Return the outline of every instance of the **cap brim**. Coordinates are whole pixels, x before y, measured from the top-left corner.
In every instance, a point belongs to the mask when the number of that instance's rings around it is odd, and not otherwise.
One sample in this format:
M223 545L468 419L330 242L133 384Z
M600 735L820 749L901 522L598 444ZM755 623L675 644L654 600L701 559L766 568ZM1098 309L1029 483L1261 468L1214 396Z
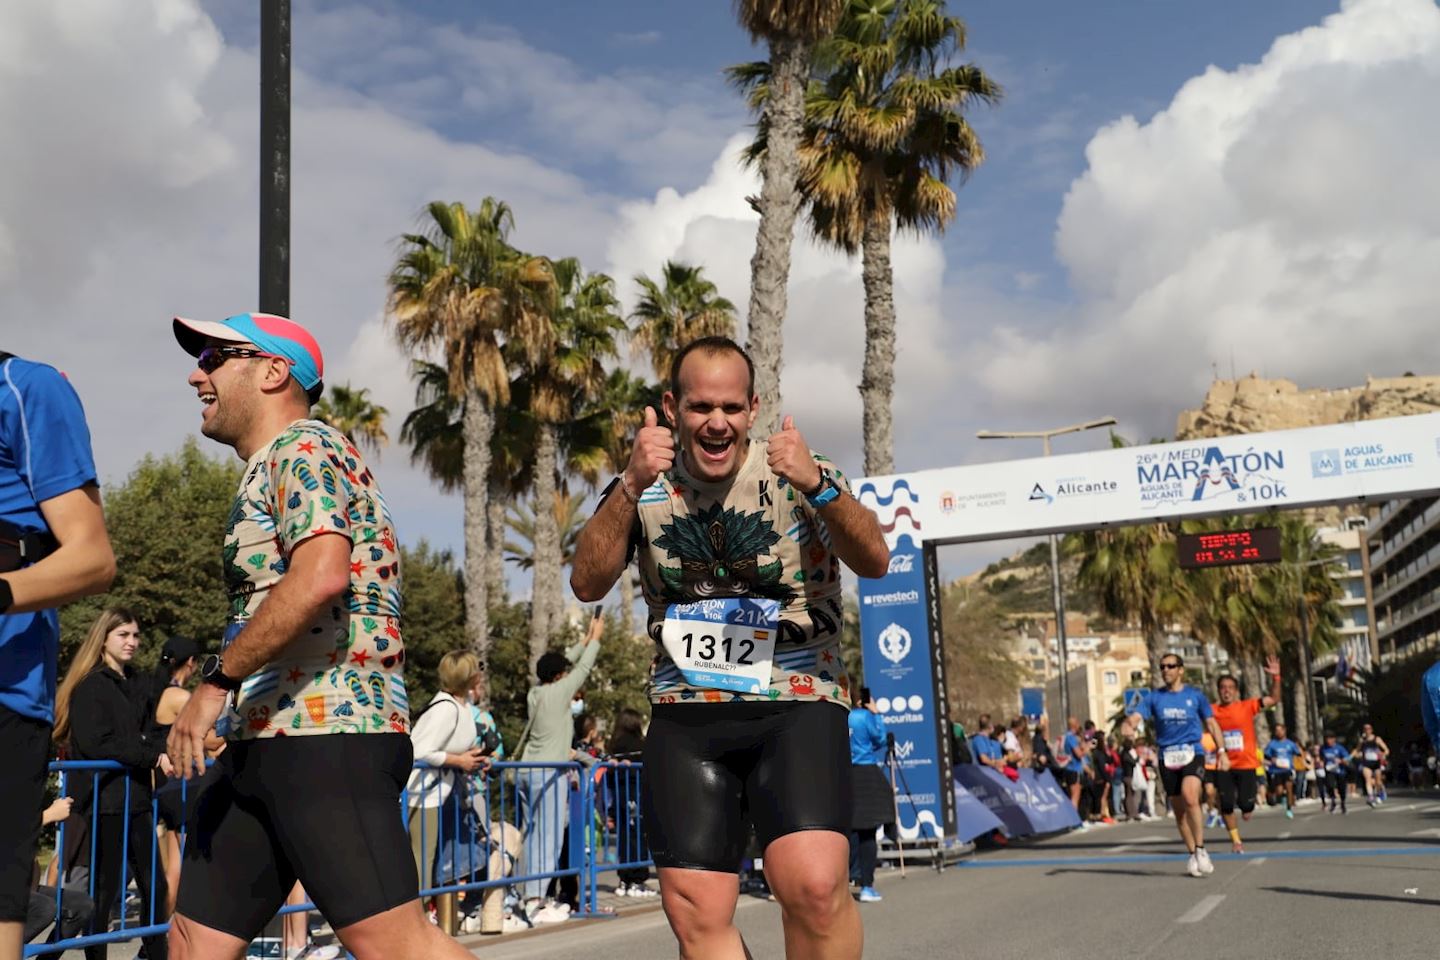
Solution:
M172 326L175 337L182 348L192 356L198 356L208 340L217 340L225 342L245 342L247 338L223 323L190 319L176 316L172 318Z

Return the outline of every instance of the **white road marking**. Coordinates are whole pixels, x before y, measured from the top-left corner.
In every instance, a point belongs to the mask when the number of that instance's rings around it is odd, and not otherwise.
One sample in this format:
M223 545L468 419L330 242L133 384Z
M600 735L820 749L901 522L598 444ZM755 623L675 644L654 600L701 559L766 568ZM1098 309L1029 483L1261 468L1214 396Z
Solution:
M1409 832L1408 836L1416 837L1423 836L1440 836L1440 828L1430 828Z
M1180 923L1189 924L1197 923L1205 919L1227 896L1222 894L1215 894L1204 898L1176 921Z
M1289 839L1292 835L1292 833L1288 831L1279 834L1278 839L1283 841Z
M1252 865L1260 865L1265 863L1267 858L1261 857L1248 862Z
M1152 836L1143 836L1121 844L1108 848L1108 852L1123 852L1135 846L1146 843L1163 842L1172 838L1161 835L1154 835Z

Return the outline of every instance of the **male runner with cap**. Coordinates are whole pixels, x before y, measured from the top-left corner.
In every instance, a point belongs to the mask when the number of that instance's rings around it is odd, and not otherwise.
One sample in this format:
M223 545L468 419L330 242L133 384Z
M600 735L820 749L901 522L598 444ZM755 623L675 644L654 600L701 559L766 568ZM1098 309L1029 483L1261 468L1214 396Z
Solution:
M609 488L579 537L571 581L576 596L589 603L606 595L633 554L637 557L656 653L648 689L654 712L644 751L645 820L651 852L659 869L662 903L683 957L738 958L749 956L733 920L750 822L761 844L766 878L782 908L787 956L858 959L863 939L859 913L847 890L851 793L847 717L849 683L840 657L841 561L861 576L880 577L888 570L889 553L876 517L849 494L841 471L811 451L788 415L780 431L766 440L749 437L759 411L750 358L726 338L704 338L686 345L675 358L663 410L675 434L648 407L627 468Z
M1204 761L1201 732L1207 728L1218 744L1225 739L1204 692L1185 684L1183 661L1178 654L1167 653L1160 659L1162 686L1150 692L1125 719L1123 726L1124 736L1134 736L1136 722L1144 720L1154 723L1156 743L1161 755L1161 780L1172 807L1180 835L1190 855L1186 870L1191 877L1199 877L1213 873L1214 868L1204 843L1201 797ZM1222 773L1229 770L1229 754L1222 749L1218 755L1218 771Z
M107 590L115 574L115 562L105 525L87 425L79 397L64 375L53 367L0 352L0 755L6 762L0 781L0 960L19 960L30 898L31 876L41 828L56 691L60 630L57 609L61 604Z
M1215 774L1222 815L1235 853L1244 853L1236 816L1237 805L1244 820L1251 820L1256 802L1259 759L1255 734L1255 718L1264 710L1272 708L1279 701L1281 693L1281 670L1278 658L1272 655L1266 659L1265 671L1270 677L1270 692L1266 696L1240 700L1238 680L1231 674L1222 675L1217 682L1219 701L1213 708L1216 721L1221 729L1223 750L1229 757L1229 769Z
M1272 798L1278 794L1285 798L1285 816L1293 820L1295 803L1295 777L1297 773L1297 758L1303 754L1298 744L1288 738L1286 725L1277 723L1272 738L1264 750L1270 784L1270 794Z
M227 524L222 555L231 613L221 654L204 659L201 683L173 723L167 744L176 769L192 777L204 764L204 737L214 725L230 742L217 761L220 773L198 799L190 821L170 949L178 959L240 958L300 880L348 950L361 960L471 956L426 920L418 896L418 878L398 803L412 764L402 636L399 554L391 519L376 480L349 439L308 414L322 390L322 352L309 331L289 319L265 314L241 314L217 323L175 318L173 333L198 364L187 380L202 403L201 432L247 461Z
M1367 805L1373 807L1380 802L1378 794L1383 786L1383 765L1388 759L1390 751L1384 739L1376 735L1372 724L1367 722L1363 725L1359 742L1353 754L1359 758Z

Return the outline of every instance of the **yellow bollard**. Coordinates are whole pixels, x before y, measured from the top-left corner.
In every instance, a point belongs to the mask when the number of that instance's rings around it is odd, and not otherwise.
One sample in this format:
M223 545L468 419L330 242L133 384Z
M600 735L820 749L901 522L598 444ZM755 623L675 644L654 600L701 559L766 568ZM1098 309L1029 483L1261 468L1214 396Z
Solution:
M458 922L457 895L453 892L437 894L435 898L438 923L439 928L447 935L453 937L458 933Z

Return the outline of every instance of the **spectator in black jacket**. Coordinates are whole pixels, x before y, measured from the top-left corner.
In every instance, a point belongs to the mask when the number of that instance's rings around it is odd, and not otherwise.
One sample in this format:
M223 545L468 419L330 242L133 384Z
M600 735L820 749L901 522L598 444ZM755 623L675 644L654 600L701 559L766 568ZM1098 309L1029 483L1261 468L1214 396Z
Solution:
M648 851L645 847L640 813L641 785L640 769L628 769L630 764L640 762L644 745L644 717L639 711L626 707L619 711L614 732L609 741L608 752L616 767L607 776L607 792L612 804L610 815L615 824L618 862L631 862L648 859ZM646 885L649 875L648 867L621 868L617 872L617 896L646 897L656 895Z
M126 770L71 774L69 788L77 803L71 823L80 827L73 839L67 830L65 869L86 864L94 875L95 907L92 932L106 932L113 907L123 891L120 874L125 860L141 894L140 926L166 923L166 878L150 866L158 855L156 830L150 813L152 771L157 768L172 774L162 741L144 736L149 723L143 697L135 696L129 664L140 644L140 631L131 612L112 608L100 612L58 690L54 736L71 760L117 760ZM148 960L164 960L168 956L166 935L162 933L143 938ZM103 944L85 949L87 960L104 960L108 949ZM95 863L89 863L92 841L88 831L95 822ZM124 853L128 826L128 856Z

